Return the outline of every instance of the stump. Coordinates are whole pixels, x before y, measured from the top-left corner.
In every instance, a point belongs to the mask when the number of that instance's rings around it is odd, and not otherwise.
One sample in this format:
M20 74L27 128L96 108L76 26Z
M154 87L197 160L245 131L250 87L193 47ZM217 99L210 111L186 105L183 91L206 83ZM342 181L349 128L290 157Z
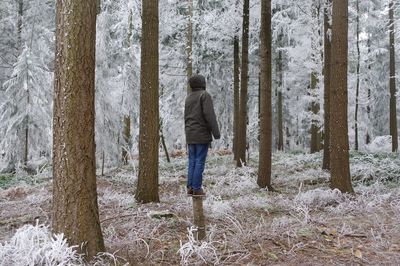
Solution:
M193 201L193 207L194 225L195 225L197 229L194 234L195 239L197 240L201 240L205 239L206 235L205 226L205 220L203 208L203 201L204 197L202 196L194 196L192 197Z

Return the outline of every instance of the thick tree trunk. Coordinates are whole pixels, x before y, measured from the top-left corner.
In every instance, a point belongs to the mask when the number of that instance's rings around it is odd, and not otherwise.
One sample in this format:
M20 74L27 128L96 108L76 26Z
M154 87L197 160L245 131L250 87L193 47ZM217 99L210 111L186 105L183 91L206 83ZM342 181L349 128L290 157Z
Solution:
M261 37L260 60L261 77L260 78L261 82L260 97L261 104L260 121L260 135L259 158L258 175L257 184L262 188L267 188L272 190L271 181L271 166L272 164L271 160L272 154L272 105L271 101L272 85L272 66L271 51L272 41L271 18L271 0L266 0L261 2Z
M360 56L361 58L360 51L360 46L359 39L360 31L359 26L360 28L359 21L359 0L357 0L356 3L356 10L357 14L356 19L356 36L357 56L357 65L356 69L357 73L356 89L356 93L355 114L355 126L354 124L355 130L355 149L357 152L359 148L358 127L358 118L359 102L359 98L360 78Z
M397 152L398 148L398 139L397 120L396 87L396 79L395 44L394 11L394 5L393 0L390 0L389 5L389 30L390 52L390 134L392 137L392 152Z
M239 119L238 130L237 153L237 166L240 167L246 164L247 124L247 117L248 79L248 61L249 39L249 0L243 0L243 17L242 40L242 57L241 80L241 85L239 105Z
M140 81L141 85L140 100L140 117L139 140L139 170L137 190L135 196L137 201L145 203L159 201L158 186L159 138L159 50L158 45L159 27L158 0L147 0L142 2L142 32L141 55L141 76Z
M234 154L234 158L235 162L238 159L237 154L237 144L238 138L239 110L239 84L240 66L239 45L239 39L237 35L234 38L234 72L233 70L234 78L234 82L233 86L234 92L234 123L233 121L234 128L233 149Z
M193 67L192 63L193 61L192 57L193 43L193 27L192 23L193 15L193 0L188 0L188 19L187 40L187 46L186 50L187 56L187 92L190 93L191 89L188 80L192 77L193 73Z
M332 14L333 18L332 31L332 79L336 82L331 84L330 107L331 115L330 124L331 140L331 149L330 153L331 167L331 187L339 189L342 192L353 192L350 175L349 156L348 127L348 116L347 112L348 104L347 82L348 58L348 0L333 2L333 10Z
M99 252L104 251L104 244L100 225L97 199L95 157L95 132L94 128L95 110L94 105L95 95L95 51L96 29L96 0L57 0L56 4L57 8L56 21L57 25L56 36L56 55L55 78L54 111L53 122L54 126L53 145L53 200L52 217L53 230L57 233L64 233L70 245L77 245L80 251L88 254L89 258Z
M331 40L329 35L331 30L330 19L331 15L331 8L332 0L326 0L325 4L324 15L324 141L323 164L322 169L329 170L330 168L330 106L331 74L331 52L332 54L331 45Z

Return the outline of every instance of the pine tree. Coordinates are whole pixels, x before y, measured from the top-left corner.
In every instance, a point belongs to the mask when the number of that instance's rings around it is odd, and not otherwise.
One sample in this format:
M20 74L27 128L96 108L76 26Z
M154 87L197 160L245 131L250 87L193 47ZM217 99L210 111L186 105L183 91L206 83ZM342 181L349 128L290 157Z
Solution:
M355 114L355 122L354 126L355 130L355 146L354 148L357 152L359 148L359 139L358 135L359 135L358 131L359 125L359 119L358 115L359 109L359 102L360 80L360 62L361 58L360 47L360 15L359 0L356 0L356 13L357 11L356 18L356 36L357 56L356 77L356 93Z
M246 156L247 134L247 118L248 82L248 74L249 54L248 56L249 48L249 0L243 0L243 17L242 40L242 56L241 79L241 84L239 106L239 115L237 149L237 166L240 167L243 165L246 165Z
M318 118L320 109L319 100L319 73L318 68L320 65L320 25L320 13L321 5L319 0L313 0L311 5L312 21L312 27L313 31L311 43L311 57L312 63L310 88L311 102L311 131L310 152L313 153L320 151L320 144L321 138L319 120Z
M349 152L347 112L348 105L347 94L347 71L348 67L347 63L348 57L348 0L339 1L333 2L332 17L332 79L336 82L331 84L330 105L330 129L331 137L330 141L331 179L331 187L339 189L342 192L353 192L350 176L349 156Z
M147 0L142 2L142 21L141 66L141 71L140 110L139 149L139 172L137 189L135 197L137 201L145 203L159 201L158 186L159 138L159 76L158 72L159 62L158 39L159 29L158 0Z
M77 0L57 0L56 7L57 12L56 19L57 23L56 32L56 52L54 110L53 121L54 125L53 146L53 205L52 209L53 219L53 230L57 233L64 233L70 245L77 245L82 253L88 254L89 258L105 249L100 223L97 199L96 182L95 149L95 52L96 30L96 0L81 1Z
M271 101L272 85L272 58L271 54L272 50L272 40L271 17L271 0L267 0L261 2L261 37L260 60L260 135L259 158L258 175L257 184L262 188L272 189L271 183L272 151L272 105Z
M330 168L330 101L331 79L331 52L332 54L331 45L331 38L330 34L331 28L330 22L331 14L332 0L326 0L324 10L324 141L323 164L322 169L329 170Z
M393 0L389 0L389 31L390 63L390 82L389 80L390 86L390 134L392 137L392 152L397 152L398 148L398 139L397 118L397 107L396 100L397 102L396 93L396 71L395 48L395 31L394 8L394 4Z

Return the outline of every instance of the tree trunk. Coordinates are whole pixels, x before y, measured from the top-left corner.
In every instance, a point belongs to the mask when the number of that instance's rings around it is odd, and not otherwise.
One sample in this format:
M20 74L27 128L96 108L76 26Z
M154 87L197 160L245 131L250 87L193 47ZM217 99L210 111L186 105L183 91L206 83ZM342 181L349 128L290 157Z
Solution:
M103 149L102 154L102 163L101 172L101 176L104 176L105 160L105 153Z
M324 15L324 141L323 164L322 169L329 170L330 168L330 106L331 74L331 55L332 51L331 46L331 39L329 33L331 30L330 19L331 15L331 8L332 0L326 0L325 4Z
M283 87L283 63L282 52L280 49L278 52L277 66L278 86L278 105L277 103L278 109L278 144L277 146L278 150L283 151L284 147L283 142L284 144L283 135L283 99L282 95ZM279 34L278 39L278 45L281 45L282 35L283 34Z
M311 42L312 56L313 66L311 70L311 90L310 92L312 100L311 101L311 110L312 114L311 125L311 130L310 152L313 153L320 151L320 141L319 122L317 118L319 114L320 109L319 100L319 89L317 86L319 81L318 78L318 73L317 69L319 60L319 45L320 27L319 22L320 6L319 1L313 0L312 8L311 13L312 11L313 36Z
M145 203L159 201L158 188L159 137L159 50L158 45L159 27L158 0L147 0L142 2L142 32L141 55L141 75L140 82L141 86L140 97L140 117L139 140L139 169L138 182L136 194L136 200Z
M356 0L356 13L357 11L356 20L356 36L357 56L357 66L356 68L357 74L356 80L357 78L356 85L356 93L355 114L355 149L357 152L359 148L358 127L358 119L359 99L360 78L360 56L361 58L360 51L360 47L359 38L360 32L359 25L360 27L359 14L359 0Z
M18 5L18 22L17 26L18 32L18 47L22 52L22 29L23 11L23 0L19 0Z
M349 156L348 127L348 117L347 113L348 103L347 83L348 57L348 0L334 2L332 14L333 18L332 31L332 79L336 82L331 84L330 106L331 116L330 122L331 142L330 161L331 159L331 187L339 189L342 192L353 192L350 175Z
M242 40L242 57L241 80L241 85L239 105L239 119L238 130L237 153L237 166L240 167L243 165L246 165L246 147L247 135L247 104L248 76L248 60L249 38L249 0L243 0L243 17Z
M96 0L57 0L56 5L56 52L54 110L53 122L54 126L53 145L53 193L52 222L54 233L64 233L70 245L77 245L80 252L88 254L89 258L100 252L105 250L100 224L97 200L96 182L95 143L95 68L96 14Z
M167 161L169 163L171 162L170 159L169 155L165 141L165 140L162 129L161 128L160 132L162 145L164 150Z
M234 101L233 103L234 107L234 111L233 128L234 132L233 141L233 147L234 161L238 160L238 151L239 126L239 112L240 90L240 62L239 33L240 29L238 26L235 28L234 43L234 60L233 79ZM239 2L240 1L236 0L235 5L235 14L238 14L239 10Z
M234 73L234 83L233 87L234 91L234 123L233 121L234 127L234 136L233 143L234 159L236 162L238 158L237 153L238 132L239 116L239 82L240 68L239 47L239 37L235 34L234 41L234 70L233 75Z
M392 137L392 152L397 152L398 148L398 140L397 119L396 96L396 79L395 44L394 11L394 5L393 0L390 0L389 5L389 28L390 50L390 134Z
M130 128L131 126L131 120L130 115L126 115L125 117L124 115L124 122L123 139L124 141L122 149L122 160L124 165L127 165L128 163L129 155L128 153L130 144L131 134Z
M257 184L262 188L267 188L272 190L271 181L271 173L272 141L272 105L271 101L272 85L272 66L271 51L272 41L271 18L271 0L266 0L261 2L261 37L260 60L261 81L260 98L261 102L260 123L260 135L259 158L258 175Z
M370 144L371 140L370 131L370 113L371 109L370 105L371 97L371 91L370 86L368 86L367 93L367 108L366 106L367 111L368 127L366 135L366 144ZM368 55L370 55L371 51L371 43L370 36L368 36L367 44L368 50ZM366 76L367 76L367 81L368 81L369 78L368 77L370 75L371 71L371 63L369 59L368 64L368 72ZM368 82L365 83L369 84L369 82Z
M188 0L188 20L187 41L187 46L186 50L187 54L187 81L192 77L193 73L192 59L193 35L193 27L192 23L193 13L193 0ZM187 82L187 91L189 93L191 92L191 88L189 84L189 82Z

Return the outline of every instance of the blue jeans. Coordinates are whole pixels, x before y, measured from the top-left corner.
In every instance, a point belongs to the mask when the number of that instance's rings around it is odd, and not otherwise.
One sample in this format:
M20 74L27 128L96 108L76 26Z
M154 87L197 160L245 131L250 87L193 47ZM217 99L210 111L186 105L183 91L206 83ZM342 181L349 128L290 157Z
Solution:
M205 167L205 163L208 150L209 144L188 144L189 156L188 171L188 175L187 186L188 188L192 187L194 191L199 191L202 186L203 172Z

